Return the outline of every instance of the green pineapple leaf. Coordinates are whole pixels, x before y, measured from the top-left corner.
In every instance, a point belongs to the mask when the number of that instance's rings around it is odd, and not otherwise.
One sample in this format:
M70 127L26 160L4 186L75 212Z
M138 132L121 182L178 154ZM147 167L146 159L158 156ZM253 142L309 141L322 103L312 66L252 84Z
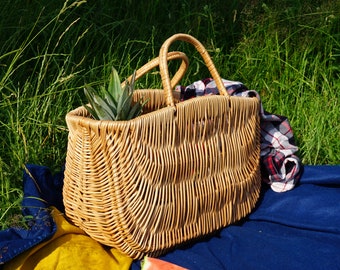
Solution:
M127 119L132 119L140 115L140 114L142 110L143 106L140 102L136 102L138 103L135 103L133 107L131 109L127 117Z
M113 67L112 66L112 71L110 75L108 89L109 90L105 91L109 95L111 95L113 100L117 101L118 100L120 95L121 95L122 89L119 76L117 70Z
M99 119L99 117L96 112L95 110L94 110L90 107L86 105L84 105L85 109L96 119Z
M133 73L131 81L126 81L125 87L122 88L118 74L116 70L113 67L110 75L108 87L100 86L97 92L93 87L85 84L84 92L90 106L84 104L84 106L95 119L100 120L111 120L116 121L125 120L129 120L140 115L143 107L147 101L143 102L141 100L133 105L133 93L135 89L135 82L136 72Z
M84 92L91 106L91 110L88 110L90 108L87 106L84 107L90 112L95 119L107 120L111 120L113 116L111 109L106 103L100 96L96 94L95 90L90 86L86 85L84 89Z
M119 120L126 119L127 115L127 113L126 112L130 110L132 96L130 95L128 89L127 91L128 85L126 85L123 90L121 95L119 98L117 106L117 120ZM130 103L129 101L130 99Z
M95 119L99 119L99 117L97 113L94 108L96 103L93 97L94 90L91 86L87 85L85 85L84 90L85 95L87 99L91 106L91 107L84 105L84 106L88 111Z

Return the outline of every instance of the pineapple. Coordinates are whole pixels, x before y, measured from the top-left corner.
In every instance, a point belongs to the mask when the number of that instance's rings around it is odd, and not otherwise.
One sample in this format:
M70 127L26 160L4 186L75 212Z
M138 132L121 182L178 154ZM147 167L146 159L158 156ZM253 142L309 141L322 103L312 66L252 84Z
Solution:
M145 105L147 101L142 102L142 100L140 100L134 104L132 104L132 98L134 90L136 72L134 72L131 81L126 81L124 88L121 85L119 77L116 69L112 68L107 89L103 86L100 86L98 92L92 87L88 85L85 85L84 92L90 106L84 104L84 106L93 117L98 120L112 120L114 121L129 120L138 116L142 113L143 106Z

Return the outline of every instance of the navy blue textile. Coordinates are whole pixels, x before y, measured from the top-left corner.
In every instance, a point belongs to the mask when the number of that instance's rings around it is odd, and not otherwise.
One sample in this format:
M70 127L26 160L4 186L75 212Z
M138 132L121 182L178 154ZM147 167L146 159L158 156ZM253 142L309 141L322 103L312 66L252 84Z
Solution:
M23 175L23 185L24 197L22 203L22 212L24 217L29 217L28 229L18 228L13 227L3 231L0 231L0 264L2 264L34 246L52 237L56 231L56 226L50 214L48 207L52 205L56 207L62 212L64 209L62 199L63 172L53 175L48 167L33 165L27 165Z
M161 257L161 259L186 267L193 270L200 269L278 269L340 269L340 166L323 166L305 166L300 182L294 189L283 193L276 193L266 186L262 191L261 197L254 211L245 219L238 223L223 229L214 235L181 247ZM48 211L48 206L53 205L63 211L62 200L62 191L63 173L52 175L51 171L46 167L35 165L27 165L28 172L24 172L24 188L23 215L36 217L29 223L30 230L13 228L0 232L0 263L4 263L24 251L50 238L55 233L56 227ZM140 269L139 261L135 261L132 265L131 270Z
M305 170L299 185L289 192L277 193L268 188L264 190L256 208L249 217L241 222L225 228L215 235L204 240L177 249L160 258L192 270L201 269L231 269L235 270L254 269L258 270L265 269L285 270L290 269L340 269L340 166L328 166L305 166ZM133 263L132 270L140 269L138 261Z

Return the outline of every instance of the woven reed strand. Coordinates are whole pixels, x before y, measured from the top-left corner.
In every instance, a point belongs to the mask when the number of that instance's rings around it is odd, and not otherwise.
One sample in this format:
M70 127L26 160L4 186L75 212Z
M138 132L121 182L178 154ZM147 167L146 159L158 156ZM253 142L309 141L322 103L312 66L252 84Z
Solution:
M232 223L248 214L254 206L259 194L259 147L257 130L258 120L258 104L255 99L250 99L216 96L200 98L178 103L176 116L172 107L164 108L127 122L96 121L85 117L79 122L79 115L86 114L82 107L68 115L68 122L78 121L77 129L70 128L70 132L65 175L64 199L67 214L75 224L84 229L91 237L104 244L116 247L133 257L139 258L146 253L158 256L174 245L208 233Z
M157 256L176 246L191 239L205 235L232 223L247 215L255 205L258 198L261 185L259 159L260 148L259 133L259 101L254 98L231 97L227 95L220 78L206 52L200 43L189 36L179 34L166 41L158 59L164 87L163 91L150 89L136 91L134 101L142 97L149 99L144 115L129 121L98 121L91 119L84 108L80 107L66 115L66 119L69 130L69 135L63 192L66 215L78 226L83 229L93 238L106 245L115 247L133 258L140 258L147 254L151 256ZM177 103L171 92L174 80L170 81L169 74L166 65L168 54L167 50L171 42L178 39L192 42L202 55L220 90L221 95L201 97ZM186 60L178 54L182 61L181 70L186 69ZM179 71L179 77L183 72Z

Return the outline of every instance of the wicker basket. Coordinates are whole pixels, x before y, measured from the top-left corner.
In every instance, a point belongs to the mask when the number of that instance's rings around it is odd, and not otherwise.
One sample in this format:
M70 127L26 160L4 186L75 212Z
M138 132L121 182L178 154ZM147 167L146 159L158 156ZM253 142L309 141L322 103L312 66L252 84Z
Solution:
M142 96L149 98L146 113L130 121L99 121L91 119L86 110L82 106L68 113L66 119L69 130L69 136L63 194L66 214L75 224L84 230L93 238L103 244L116 248L135 259L148 255L157 256L186 241L211 233L236 221L247 215L253 208L258 198L261 185L259 159L260 148L259 133L259 101L255 98L246 98L229 96L216 69L203 45L193 37L185 34L176 34L168 39L161 48L159 58L144 68L140 75L159 63L161 76L164 89L137 90L135 100ZM176 39L192 43L202 56L217 85L221 95L198 97L180 103L173 97L172 87L183 74L188 62L182 54L168 52L169 47ZM170 82L167 59L181 58L183 62L174 79Z

